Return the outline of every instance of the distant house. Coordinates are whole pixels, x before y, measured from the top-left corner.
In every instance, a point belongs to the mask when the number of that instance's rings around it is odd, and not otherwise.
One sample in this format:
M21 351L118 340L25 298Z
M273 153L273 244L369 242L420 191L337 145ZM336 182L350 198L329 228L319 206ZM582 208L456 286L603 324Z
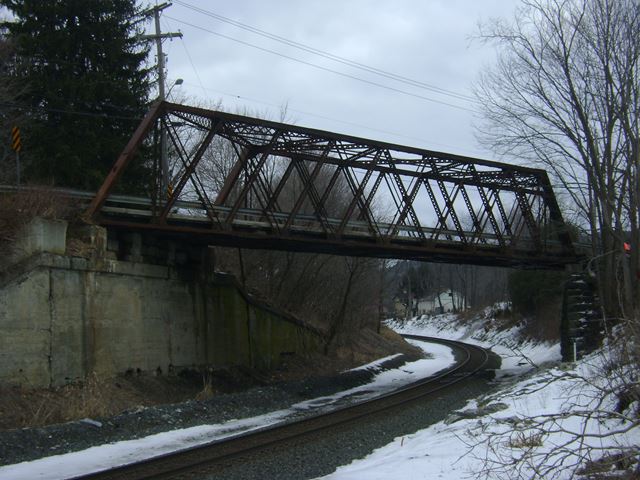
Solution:
M407 307L406 302L401 299L395 296L394 301L394 309L395 317L398 318L402 318L406 317L407 311Z
M418 298L411 298L411 304L409 304L409 299L404 296L395 296L393 300L394 304L394 312L396 318L404 318L413 317L419 315L418 306Z
M451 312L463 305L464 305L464 298L458 291L447 291L419 299L417 303L417 310L419 315L430 314L434 314Z

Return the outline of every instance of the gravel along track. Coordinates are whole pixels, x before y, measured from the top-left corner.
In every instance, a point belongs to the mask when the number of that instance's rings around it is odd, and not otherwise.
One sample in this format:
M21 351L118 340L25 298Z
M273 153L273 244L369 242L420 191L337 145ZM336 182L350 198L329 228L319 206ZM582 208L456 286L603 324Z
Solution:
M311 377L299 380L255 386L239 392L217 394L206 400L192 400L182 403L133 408L113 417L95 418L101 425L79 421L75 421L43 427L27 428L0 431L0 465L8 465L55 455L82 450L95 446L143 437L167 431L202 425L222 424L233 419L251 418L286 408L299 402L329 395L369 383L378 371L400 368L406 363L418 359L402 355L382 361L375 369L362 369L349 371L336 375Z
M454 409L460 408L470 399L488 391L491 387L488 376L480 373L499 367L499 360L482 349L456 342L425 337L407 336L413 339L431 341L448 345L454 350L458 364L445 374L438 375L373 400L341 409L331 413L311 416L300 421L263 429L256 432L167 455L81 478L89 479L126 478L182 478L249 479L254 478L295 479L312 478L330 473L338 466L365 455L374 449L388 443L395 437L412 433L444 418Z

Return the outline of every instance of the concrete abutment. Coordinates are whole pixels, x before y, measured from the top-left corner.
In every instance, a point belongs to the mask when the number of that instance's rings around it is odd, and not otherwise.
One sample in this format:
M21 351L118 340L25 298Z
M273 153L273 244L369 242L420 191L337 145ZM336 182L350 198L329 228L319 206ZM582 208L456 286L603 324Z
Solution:
M207 247L178 244L174 241L143 237L138 233L110 232L95 226L71 227L64 222L35 219L26 230L0 282L0 383L33 386L55 386L82 379L91 374L109 376L128 371L176 372L186 368L241 366L263 369L276 368L282 356L292 353L321 352L324 340L323 335L298 320L259 301L247 294L232 276L212 271L207 261Z

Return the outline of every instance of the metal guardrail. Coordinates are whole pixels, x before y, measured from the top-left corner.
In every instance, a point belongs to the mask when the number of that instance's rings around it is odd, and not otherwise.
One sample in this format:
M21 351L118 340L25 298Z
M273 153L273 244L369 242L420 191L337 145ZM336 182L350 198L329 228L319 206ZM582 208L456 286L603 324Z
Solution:
M132 195L110 194L102 209L104 214L121 218L152 218L154 205L151 199ZM455 245L462 240L459 231L402 225L401 226L379 221L378 225L381 231L396 230L395 242L408 243L422 241L420 231L425 236L439 243ZM271 222L264 220L265 213L259 209L239 208L234 216L233 224L238 227L268 232L273 230L273 220L283 228L290 217L288 213L270 212ZM207 212L207 208L202 202L185 200L174 200L172 209L167 218L169 222L205 224L212 222ZM76 189L27 186L0 185L0 194L49 190L60 196L84 201L86 207L95 197L96 193ZM322 234L324 230L318 225L318 219L313 215L297 213L288 228L294 232L318 234ZM370 233L370 225L363 221L351 220L345 224L344 237L368 237ZM500 246L496 234L483 233L480 237L474 232L468 232L468 238L479 238L480 242L488 246ZM209 209L223 221L232 209L230 207L209 205ZM529 241L520 236L517 247L524 250L535 247L533 240ZM544 245L552 250L556 248L560 251L562 247L561 242L556 240L546 240ZM341 219L328 217L325 221L336 227L342 223ZM503 234L503 239L510 243L511 237ZM155 205L155 208L163 208L164 204Z

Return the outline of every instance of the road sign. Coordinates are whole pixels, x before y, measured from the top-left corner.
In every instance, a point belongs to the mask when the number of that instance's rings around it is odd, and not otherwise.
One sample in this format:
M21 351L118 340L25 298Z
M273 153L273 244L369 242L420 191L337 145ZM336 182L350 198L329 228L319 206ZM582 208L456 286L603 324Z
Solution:
M11 131L11 146L14 151L19 152L20 152L21 148L21 143L20 130L18 127L14 126Z

